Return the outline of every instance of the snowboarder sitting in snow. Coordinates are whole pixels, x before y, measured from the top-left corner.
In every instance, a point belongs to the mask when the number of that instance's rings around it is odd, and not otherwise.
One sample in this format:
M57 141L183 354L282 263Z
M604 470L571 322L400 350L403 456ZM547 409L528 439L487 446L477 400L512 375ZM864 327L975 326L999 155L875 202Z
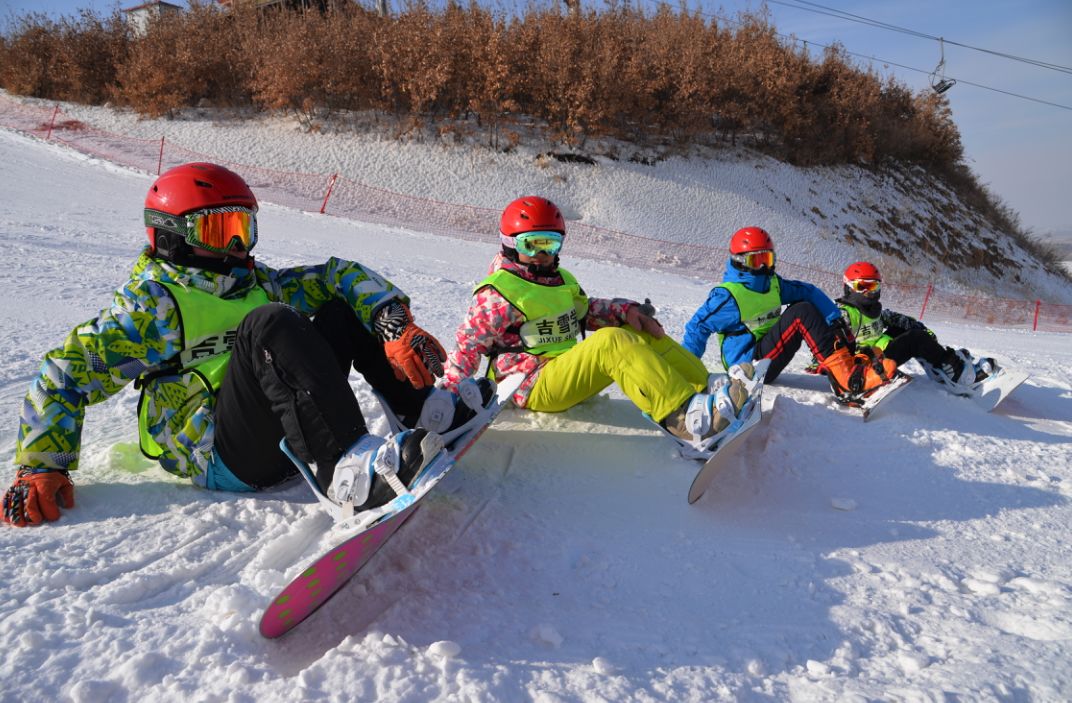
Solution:
M77 468L85 408L113 396L133 380L141 392L138 421L142 451L168 471L209 489L250 491L274 485L296 473L278 445L283 436L299 456L316 466L317 481L333 500L353 500L360 509L384 502L395 494L377 475L367 495L333 495L333 477L341 475L371 476L371 465L393 458L400 480L407 482L441 447L437 427L403 431L388 441L370 435L347 378L351 364L411 427L418 426L425 406L454 401L446 392L433 390L434 377L441 374L445 352L435 338L414 324L405 295L378 274L356 263L334 258L321 265L272 270L250 255L258 239L256 198L240 176L216 164L190 163L167 171L154 182L146 198L144 215L149 244L135 263L130 280L117 290L110 307L72 331L61 347L48 352L23 404L16 449L17 477L3 498L3 521L19 526L59 519L61 507L74 507L74 492L69 472ZM461 404L441 424L458 424L476 412Z
M943 346L938 341L935 334L921 322L907 315L884 309L880 300L882 279L879 270L872 263L861 261L852 264L845 269L843 276L843 295L837 302L858 348L871 347L881 350L884 356L900 366L913 358L920 360L930 376L955 390L970 390L971 385L986 378L998 368L992 358L973 359L968 350Z
M650 309L632 300L589 298L571 273L559 266L559 252L566 237L566 223L557 205L543 197L529 196L512 201L501 214L500 231L501 251L490 264L489 275L476 286L467 316L456 332L457 349L449 354L442 385L449 389L478 371L482 357L490 357L489 373L497 379L519 372L528 376L513 398L517 406L540 412L560 412L579 404L615 382L637 406L684 443L709 447L735 418L749 395L741 379L717 378L708 393L709 374L701 361L666 335ZM741 370L742 377L751 380L751 364ZM586 329L593 332L582 341Z
M838 402L854 404L892 380L896 373L896 363L877 354L852 354L851 339L844 328L839 308L817 287L808 283L782 278L776 274L774 245L768 233L759 227L746 227L736 232L730 240L730 256L722 282L711 290L706 300L687 324L682 346L701 358L711 334L718 335L723 366L761 359L771 359L764 380L769 383L775 380L799 349L802 342L806 343L828 378Z

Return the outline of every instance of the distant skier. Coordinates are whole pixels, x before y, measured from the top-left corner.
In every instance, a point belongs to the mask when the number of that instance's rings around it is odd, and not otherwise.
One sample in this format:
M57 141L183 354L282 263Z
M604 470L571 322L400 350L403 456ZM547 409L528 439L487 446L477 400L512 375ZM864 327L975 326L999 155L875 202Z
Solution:
M852 343L844 327L839 308L817 287L808 283L782 278L775 273L776 260L773 242L766 231L757 227L747 227L737 231L730 240L730 255L722 282L713 288L705 301L686 325L683 346L700 358L704 353L710 336L717 333L723 366L728 366L765 358L771 360L764 380L769 383L775 380L799 349L805 342L828 376L834 395L842 402L857 402L891 381L896 373L896 363L879 355L852 354Z
M366 477L373 463L393 460L404 483L442 446L438 435L424 429L403 431L388 441L370 435L347 378L351 364L411 426L418 426L424 406L453 401L442 391L433 392L434 377L441 374L445 353L438 341L414 323L404 294L373 271L353 262L332 258L320 265L275 270L253 260L251 253L258 240L256 197L239 175L212 163L189 163L164 172L152 185L145 200L144 217L149 244L135 262L131 279L117 290L110 306L71 332L61 347L48 352L24 402L16 446L17 477L3 497L3 521L19 526L59 519L61 507L74 507L74 491L69 472L77 469L85 407L107 400L132 381L141 391L138 420L142 451L170 472L211 490L250 491L274 485L290 477L296 469L277 446L284 435L297 454L315 465L320 486L337 500L332 487L334 476ZM378 477L374 478L365 508L389 500L395 493ZM458 424L476 413L460 403L447 424ZM348 496L360 505L366 496Z
M575 277L559 265L559 253L566 238L566 223L557 205L542 197L528 196L512 201L502 212L499 236L501 250L489 266L489 275L477 285L467 315L456 333L457 348L449 354L442 383L448 389L477 373L483 357L490 358L490 374L497 379L519 371L529 376L514 396L517 406L540 412L561 412L593 396L615 382L636 405L683 442L712 444L734 419L747 399L748 391L740 378L715 377L709 393L709 374L701 361L667 336L645 305L626 299L589 298ZM751 364L734 371L750 381Z
M972 385L986 378L998 369L995 361L988 357L974 359L967 349L957 349L940 344L934 332L912 317L883 308L880 298L882 277L877 267L867 261L858 261L847 267L843 275L843 296L836 300L858 347L870 347L880 349L884 356L900 366L914 357L940 373L930 375L955 390L967 392Z

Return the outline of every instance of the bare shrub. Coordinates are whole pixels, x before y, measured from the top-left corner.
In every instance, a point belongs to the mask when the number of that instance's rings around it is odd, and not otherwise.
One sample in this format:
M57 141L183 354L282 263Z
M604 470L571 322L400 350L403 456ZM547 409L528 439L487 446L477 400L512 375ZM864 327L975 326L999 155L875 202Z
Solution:
M370 38L373 75L378 78L380 93L388 110L400 118L409 116L410 126L419 126L423 116L430 116L449 78L451 66L451 51L441 15L436 15L422 2L411 7L407 12L380 26Z
M116 85L113 91L116 101L151 117L170 115L182 107L198 105L203 99L229 106L249 103L250 63L243 51L243 34L257 30L255 17L241 11L226 13L213 7L194 4L188 12L163 15L151 21L145 35L132 41L127 55L117 68Z
M64 18L58 24L59 41L52 59L51 69L55 79L56 97L63 100L87 104L93 104L106 101L116 80L116 68L125 58L129 42L126 24L116 11L107 17L102 17L89 10L82 10L78 18Z
M451 122L436 132L462 135L469 120L486 130L490 144L515 142L520 127L573 147L593 138L616 137L649 149L739 138L797 164L879 163L888 158L910 161L957 178L963 150L946 101L931 92L912 94L905 86L853 65L845 51L835 45L816 60L805 50L781 39L765 14L743 14L731 29L664 5L650 15L613 2L605 10L574 11L565 16L551 9L530 8L521 16L493 12L472 1L435 10L419 0L395 16L383 17L355 3L332 3L330 12L257 12L246 4L230 13L196 2L189 12L157 18L143 38L128 38L117 15L105 21L90 14L56 23L41 15L28 15L0 42L0 83L13 93L90 102L112 98L148 116L164 115L207 100L213 105L257 104L261 109L295 111L308 123L319 110L379 111L395 116L402 134L426 123Z
M9 93L48 98L57 98L56 74L53 69L51 57L57 52L61 37L58 24L43 14L29 14L18 19L9 37L5 37L3 54L0 58L0 83Z

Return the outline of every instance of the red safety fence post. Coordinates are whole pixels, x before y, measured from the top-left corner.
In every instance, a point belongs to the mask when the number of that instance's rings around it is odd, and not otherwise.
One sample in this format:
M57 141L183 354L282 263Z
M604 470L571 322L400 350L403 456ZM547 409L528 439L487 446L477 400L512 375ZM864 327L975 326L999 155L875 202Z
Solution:
M922 320L927 307L928 302L933 290L933 283L929 283L926 291L921 310L919 315L919 319Z
M159 151L158 164L157 175L160 175L162 167L162 162L164 150L165 138L166 137L162 136L160 142L160 147Z
M320 209L320 214L324 214L325 212L328 200L330 197L335 183L338 175L339 174L335 173L331 176L328 186L322 205Z
M1038 323L1040 312L1041 300L1036 300L1034 316L1033 327L1033 331L1037 331L1038 327Z
M54 126L55 121L57 116L60 109L59 105L56 105L50 122L46 137L46 141L50 139Z

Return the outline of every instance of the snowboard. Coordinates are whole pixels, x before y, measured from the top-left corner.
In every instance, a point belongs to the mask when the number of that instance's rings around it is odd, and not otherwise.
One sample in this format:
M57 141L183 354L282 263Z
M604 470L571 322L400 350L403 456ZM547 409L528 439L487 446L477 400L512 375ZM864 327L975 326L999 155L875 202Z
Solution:
M962 398L969 398L989 413L1030 377L1022 371L1014 371L995 365L994 373L974 384L961 386L950 382L949 377L940 369L936 369L924 361L920 361L924 371L942 390Z
M978 405L987 412L991 412L1015 390L1029 378L1028 374L1022 372L999 367L996 372L982 380L970 385L960 386L950 383L947 376L941 371L921 361L926 374L948 393L962 397L971 398Z
M748 435L758 427L763 416L762 393L766 371L770 364L769 360L764 359L754 363L754 378L749 387L749 398L741 409L736 420L725 431L713 448L703 449L686 442L673 435L647 414L644 416L678 445L678 452L684 458L699 461L701 465L690 486L688 497L689 504L695 503L706 491L720 470L740 446L744 444Z
M886 403L893 397L899 393L912 381L913 377L903 374L865 398L861 406L863 422L866 422L875 416L876 412L881 408L886 407Z
M991 412L1000 404L1016 389L1028 379L1029 375L1022 372L1004 370L973 385L973 400L987 412Z
M691 483L688 494L688 503L692 504L698 501L704 494L722 468L740 447L744 445L748 437L759 425L762 418L762 410L760 398L756 397L754 406L749 410L747 417L743 419L739 418L740 423L738 427L732 428L732 434L720 441L714 452L704 462ZM761 382L759 392L763 390Z
M341 509L322 493L310 467L295 455L283 439L281 447L313 489L323 507L350 533L348 537L316 559L273 599L261 617L259 631L265 638L276 638L286 633L303 621L328 600L373 557L395 532L414 514L422 499L475 443L507 404L525 377L519 374L505 378L498 386L494 399L468 431L439 453L429 462L411 485L409 493L397 496L383 506L349 517L340 513Z
M843 406L860 410L862 418L865 422L872 418L883 404L902 390L911 381L912 377L902 373L889 384L877 390L872 394L857 401L845 401L835 398L836 402ZM814 361L805 367L805 372L812 375L824 375L818 364Z
M856 400L845 400L835 397L835 402L844 407L859 411L863 421L866 422L875 417L880 408L884 409L889 400L899 393L912 381L913 377L906 374L901 373L889 383L878 388L868 395Z

